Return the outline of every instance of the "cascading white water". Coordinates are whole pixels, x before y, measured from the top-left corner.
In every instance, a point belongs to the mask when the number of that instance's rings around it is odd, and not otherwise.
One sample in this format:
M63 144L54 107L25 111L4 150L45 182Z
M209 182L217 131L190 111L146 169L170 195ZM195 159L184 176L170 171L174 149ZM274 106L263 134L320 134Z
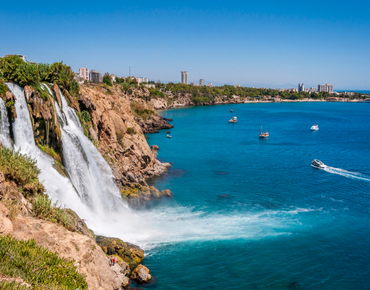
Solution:
M127 206L124 203L118 189L113 180L113 175L109 166L89 139L85 135L75 111L70 107L64 96L60 92L62 103L63 112L61 111L57 102L55 104L59 120L61 130L63 149L63 155L64 165L70 177L73 184L77 190L80 197L94 212L101 216L104 216L104 211L121 210ZM52 97L53 94L48 86L44 85L48 90Z
M66 204L74 210L78 210L85 213L89 212L88 208L80 201L74 188L69 179L61 175L53 166L54 160L40 150L35 144L31 120L24 94L24 90L18 85L10 83L6 83L16 98L15 105L17 116L13 124L14 144L14 149L35 159L38 167L41 171L39 178L45 187L47 193L54 201L58 201L63 204Z
M7 148L12 148L12 142L10 136L9 127L10 127L8 119L7 110L5 106L5 104L2 98L0 98L0 115L1 113L0 120L0 140L3 146Z

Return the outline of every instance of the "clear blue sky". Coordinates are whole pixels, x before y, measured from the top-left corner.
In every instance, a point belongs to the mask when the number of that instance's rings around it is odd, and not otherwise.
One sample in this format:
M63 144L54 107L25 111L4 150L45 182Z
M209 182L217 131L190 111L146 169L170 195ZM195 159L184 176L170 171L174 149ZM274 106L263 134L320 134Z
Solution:
M189 70L189 80L198 82L201 77L208 82L238 84L253 86L279 86L301 82L308 86L327 83L333 84L335 89L370 89L370 1L347 1L194 1L183 1L3 1L0 8L0 55L15 53L27 55L30 61L49 63L62 60L76 71L81 66L127 77L129 65L134 76L143 76L156 81L180 81L180 70Z

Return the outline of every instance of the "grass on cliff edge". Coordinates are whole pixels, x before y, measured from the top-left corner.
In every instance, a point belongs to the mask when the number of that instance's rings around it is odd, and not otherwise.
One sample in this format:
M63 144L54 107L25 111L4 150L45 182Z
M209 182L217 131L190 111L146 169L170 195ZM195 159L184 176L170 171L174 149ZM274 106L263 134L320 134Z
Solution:
M132 111L135 117L140 117L145 121L151 118L151 116L158 114L156 112L152 110L146 109L144 105L138 102L131 102L130 105Z
M37 246L34 240L24 241L19 241L9 236L0 236L0 275L22 278L27 284L31 285L32 289L87 289L87 284L83 276L77 272L76 268L73 264L74 261L69 261L59 258L58 255L43 247ZM17 285L14 289L18 289Z
M32 196L36 194L42 194L44 191L44 186L39 182L38 177L40 171L36 165L36 161L29 157L18 152L14 152L12 149L4 148L0 148L0 170L4 175L7 180L13 181L19 186L22 193L25 197Z

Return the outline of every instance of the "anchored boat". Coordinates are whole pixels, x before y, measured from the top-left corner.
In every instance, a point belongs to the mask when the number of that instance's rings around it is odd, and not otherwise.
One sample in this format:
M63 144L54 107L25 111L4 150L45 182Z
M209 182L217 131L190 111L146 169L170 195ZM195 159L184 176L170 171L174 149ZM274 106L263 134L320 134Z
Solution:
M236 123L237 121L237 117L234 117L227 122L231 123Z
M260 131L262 133L259 134L259 138L268 138L269 137L269 133L266 131L263 132L262 129L263 128L262 125Z
M319 130L319 128L317 124L315 124L311 127L311 131L315 131Z

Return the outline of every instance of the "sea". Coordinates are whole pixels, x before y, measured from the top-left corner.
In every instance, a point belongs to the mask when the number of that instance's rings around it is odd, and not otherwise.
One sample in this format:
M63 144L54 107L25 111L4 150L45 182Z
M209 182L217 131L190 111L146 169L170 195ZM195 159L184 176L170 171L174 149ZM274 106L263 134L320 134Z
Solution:
M174 128L169 131L172 138L166 138L167 130L162 130L157 134L148 134L148 142L159 146L158 159L164 162L170 162L172 167L166 174L150 182L160 190L169 188L174 196L154 203L141 210L154 212L153 218L161 221L157 235L146 244L146 256L144 263L150 270L154 278L150 284L138 286L144 289L321 289L370 289L370 103L346 103L308 102L304 103L264 103L191 107L161 111L161 116L173 119ZM312 159L319 159L327 165L323 170L311 167ZM270 133L268 139L259 139L261 127ZM228 119L237 116L238 123L228 123ZM314 123L319 125L319 131L309 130Z

